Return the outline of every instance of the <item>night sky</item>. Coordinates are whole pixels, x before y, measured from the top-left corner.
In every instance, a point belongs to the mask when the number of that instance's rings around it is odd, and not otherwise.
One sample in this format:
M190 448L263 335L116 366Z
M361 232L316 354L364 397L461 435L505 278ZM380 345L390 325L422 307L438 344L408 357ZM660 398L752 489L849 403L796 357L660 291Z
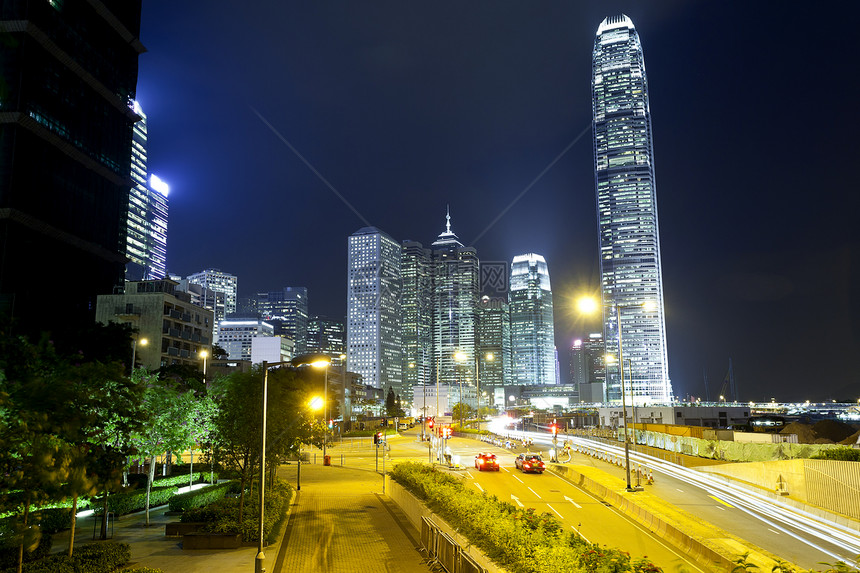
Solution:
M651 100L670 372L676 396L704 396L703 371L716 398L731 359L741 400L860 399L860 207L857 170L860 165L859 2L542 2L264 1L144 2L138 98L149 120L149 169L171 185L167 268L183 276L212 266L239 276L239 297L289 286L308 286L311 313L343 318L346 311L346 248L348 235L369 223L400 240L413 239L429 245L444 228L445 205L450 204L453 230L486 261L507 261L517 254L536 252L547 258L554 293L556 333L564 381L572 339L600 329L600 319L577 317L571 300L600 286L591 132L591 53L597 27L604 17L624 12L631 17L642 39ZM511 207L512 202L568 147L568 151Z

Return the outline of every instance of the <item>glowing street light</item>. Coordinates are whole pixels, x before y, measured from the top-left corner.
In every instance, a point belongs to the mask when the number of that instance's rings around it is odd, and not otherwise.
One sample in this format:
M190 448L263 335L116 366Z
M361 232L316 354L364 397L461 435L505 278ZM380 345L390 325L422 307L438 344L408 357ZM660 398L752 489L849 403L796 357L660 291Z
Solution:
M324 415L323 419L325 427L327 428L328 414L328 392L327 388L328 368L331 362L329 358L322 358L309 363L310 365L316 368L323 368L325 371L324 377L325 376L323 400ZM327 448L327 429L323 439L323 459L326 460Z
M205 385L206 379L207 363L207 359L209 355L208 351L204 350L201 350L198 354L199 357L203 359L203 381Z
M141 346L145 346L149 343L147 338L142 338L138 339L133 339L133 351L131 365L131 373L133 374L135 366L136 352L136 347L139 342Z

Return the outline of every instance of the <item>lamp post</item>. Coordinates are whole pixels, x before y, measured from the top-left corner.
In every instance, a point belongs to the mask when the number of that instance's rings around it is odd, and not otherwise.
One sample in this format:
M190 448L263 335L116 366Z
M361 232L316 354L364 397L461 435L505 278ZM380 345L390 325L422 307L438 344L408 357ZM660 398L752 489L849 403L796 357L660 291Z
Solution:
M133 339L133 351L131 365L131 374L133 374L135 366L136 352L136 347L139 341L142 347L148 345L148 339L144 338L138 339Z
M268 363L265 359L262 363L263 373L262 402L261 474L260 479L260 503L259 518L260 520L259 531L258 553L255 558L255 573L263 573L264 569L263 566L265 558L264 549L264 520L265 508L264 504L265 498L266 438L267 416L267 394L268 372L268 368L290 364L288 361Z
M198 354L203 360L203 380L205 386L206 381L207 361L208 355L208 351L204 350L201 350Z
M479 365L479 360L480 356L476 351L476 398L477 402L476 406L477 416L478 421L477 424L477 429L480 430L480 399L481 395L480 390ZM484 355L486 361L494 361L494 353L489 352Z
M463 409L464 403L463 404L462 383L462 373L459 367L460 363L466 360L467 356L463 351L457 351L454 355L454 359L457 363L457 369L459 388L459 393L458 397L460 405L460 423L459 427L462 431L464 423Z
M626 480L626 490L629 492L638 491L632 487L631 482L629 450L629 443L627 431L626 400L626 394L623 364L624 359L623 355L622 334L620 317L622 308L632 308L650 306L648 303L633 305L620 305L617 303L603 306L614 308L618 337L618 354L619 374L621 379L622 409L622 413L624 424L624 437ZM587 314L592 313L597 310L598 304L594 299L586 297L578 300L579 311Z
M314 368L324 368L325 376L324 380L323 409L323 413L324 417L323 421L325 429L323 440L323 458L325 461L327 452L328 424L328 399L327 380L328 368L330 364L330 359L320 359L310 363Z

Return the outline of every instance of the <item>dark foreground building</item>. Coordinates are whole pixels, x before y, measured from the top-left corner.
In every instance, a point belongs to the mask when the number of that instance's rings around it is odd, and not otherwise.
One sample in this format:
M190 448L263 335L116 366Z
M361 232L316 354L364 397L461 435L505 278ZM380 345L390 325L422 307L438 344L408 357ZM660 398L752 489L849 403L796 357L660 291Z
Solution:
M114 286L123 284L126 218L130 187L130 163L133 125L139 118L130 107L135 95L139 54L146 50L139 40L141 0L4 0L0 5L0 179L0 312L6 325L12 316L18 331L37 330L60 324L71 327L93 321L96 295L111 292Z

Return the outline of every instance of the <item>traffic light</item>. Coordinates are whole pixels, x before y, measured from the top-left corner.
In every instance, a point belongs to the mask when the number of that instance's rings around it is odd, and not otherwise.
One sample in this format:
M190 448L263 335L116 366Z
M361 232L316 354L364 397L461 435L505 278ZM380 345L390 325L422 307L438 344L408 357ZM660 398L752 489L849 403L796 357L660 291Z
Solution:
M553 437L557 436L558 431L558 427L557 424L553 424L550 426Z
M383 434L382 432L378 432L374 434L374 444L378 445L380 442L382 438Z
M328 424L328 428L331 429L332 429L334 424L333 419L329 419Z
M442 434L443 438L447 439L451 437L452 433L452 429L450 426L446 426L442 428Z
M428 422L428 427L432 430L434 426L434 419L432 418L430 418Z

